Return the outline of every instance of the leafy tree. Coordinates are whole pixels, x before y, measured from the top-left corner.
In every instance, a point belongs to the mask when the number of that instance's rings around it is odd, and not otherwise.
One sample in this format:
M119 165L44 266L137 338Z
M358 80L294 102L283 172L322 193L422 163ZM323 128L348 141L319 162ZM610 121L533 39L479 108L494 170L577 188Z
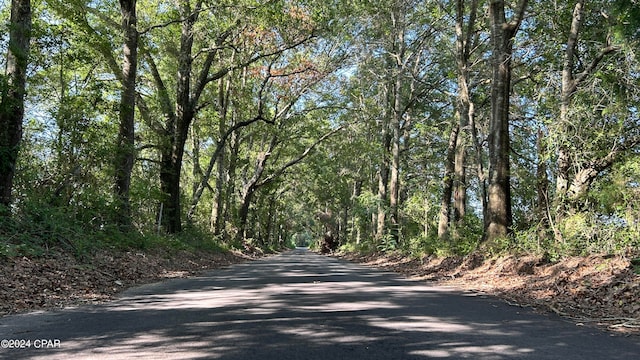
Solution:
M31 0L11 0L11 13L9 27L9 41L7 51L4 76L0 80L1 97L0 102L0 216L5 216L9 214L9 207L12 202L12 187L23 129L24 105L27 78L26 76L29 59L32 21Z
M509 154L510 150L510 138L509 119L511 84L511 64L513 52L513 41L519 29L524 17L528 1L521 0L513 10L513 18L507 22L506 13L506 5L504 1L490 1L489 8L489 15L491 24L492 64L493 69L491 99L491 117L489 131L489 170L488 217L486 234L487 240L491 241L509 235L512 221Z
M131 225L130 190L131 178L135 157L135 114L136 84L138 53L137 4L136 0L121 0L120 4L122 16L122 29L124 34L123 49L124 56L122 70L122 89L119 113L119 134L117 143L115 173L115 186L116 198L120 205L118 210L121 225Z
M442 240L448 238L449 233L451 206L451 198L454 197L454 206L453 217L457 226L462 226L467 208L467 154L472 141L476 149L478 173L482 191L481 197L483 211L487 210L486 199L486 187L484 179L484 167L482 159L482 152L475 123L476 107L473 96L473 89L477 84L472 83L473 68L478 66L478 61L473 59L482 57L484 52L477 21L480 4L478 1L472 1L467 8L465 1L457 0L450 6L455 6L455 59L457 79L457 87L456 116L459 120L452 127L448 145L442 187L442 197L438 228L438 237Z
M35 4L30 27L10 25L5 43L7 71L2 82L2 209L18 221L33 222L37 240L53 233L71 248L84 233L92 239L107 235L209 229L213 239L239 245L273 248L289 244L288 238L325 238L328 243L366 249L467 253L477 246L483 229L488 240L517 235L504 243L544 251L593 251L599 246L612 252L634 244L635 182L638 142L638 27L636 1L610 0L597 4L584 0L568 2L395 0L367 2L181 0L176 3L152 0L119 1L51 0ZM21 51L12 38L32 36ZM28 2L14 1L3 9L7 13ZM16 110L11 99L27 99Z

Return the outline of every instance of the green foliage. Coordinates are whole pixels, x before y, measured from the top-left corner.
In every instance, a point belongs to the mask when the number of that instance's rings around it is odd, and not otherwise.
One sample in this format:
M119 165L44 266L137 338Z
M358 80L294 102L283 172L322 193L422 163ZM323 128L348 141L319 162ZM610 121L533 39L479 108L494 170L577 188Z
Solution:
M376 248L369 241L365 241L360 243L351 242L347 242L346 244L341 245L337 250L344 253L360 253L367 254L375 252Z
M631 265L632 263L634 273L635 273L640 275L640 258L633 258L635 259L631 259Z
M313 242L313 238L311 233L307 231L303 232L299 232L295 233L290 237L290 241L294 246L303 247L310 247Z
M418 236L407 239L402 245L401 252L416 258L427 256L445 257L452 256L464 256L474 252L478 247L480 239L472 236L466 237L461 237L454 241L445 240L438 238L437 234L430 234L427 236Z
M152 236L151 238L156 240L161 247L167 244L174 248L192 251L202 251L218 253L229 251L229 247L219 238L214 236L209 232L201 228L189 226L184 229L181 233L173 235ZM150 245L154 245L153 241Z
M521 231L517 231L514 238L501 244L501 253L534 254L544 257L553 262L569 256L582 256L592 254L619 254L636 253L640 248L639 231L638 227L632 224L628 224L622 219L614 216L604 217L593 212L579 212L565 218L561 223L555 225L562 238L558 239L550 232L545 232L544 227L533 227Z
M228 250L227 246L221 241L206 231L192 227L188 227L181 233L173 236L165 235L159 235L153 232L141 232L134 229L125 230L105 222L94 211L92 218L87 221L89 212L86 208L83 217L68 207L57 207L42 203L33 203L22 208L20 212L15 214L11 217L0 217L0 255L7 257L18 256L41 256L52 250L61 250L72 253L80 257L100 249L115 249L120 251L134 249L149 249L160 248L172 250L204 251L211 252L223 252Z
M377 246L377 250L383 252L393 252L399 249L399 245L397 240L392 234L386 233L380 240L378 245Z
M34 12L34 36L24 136L17 171L11 218L0 217L0 254L38 256L56 247L81 255L101 247L121 249L163 247L176 250L215 251L250 246L271 251L297 245L317 246L313 240L332 227L346 251L400 251L415 255L462 255L481 250L490 254L533 253L556 259L572 254L617 253L640 250L638 222L640 215L640 162L634 137L638 136L639 64L635 54L640 26L637 0L608 0L584 15L574 76L586 70L607 44L620 47L603 58L572 95L567 124L558 123L560 70L572 13L571 3L534 2L515 44L511 133L511 182L515 236L479 245L483 230L480 203L482 184L472 170L487 158L469 145L466 162L469 209L462 225L450 224L450 240L437 239L436 221L441 201L442 166L456 101L455 27L452 22L453 2L290 1L205 1L194 28L192 84L227 68L229 73L205 86L196 107L181 174L183 206L188 207L192 185L198 183L223 133L242 121L261 119L230 134L207 185L191 224L176 236L157 235L156 216L165 195L160 188L160 149L167 145L174 111L181 31L180 10L172 1L139 0L140 62L137 88L145 105L136 110L136 161L131 186L132 228L117 228L112 190L119 83L116 75L122 55L120 17L116 2L79 0L39 2ZM548 163L550 182L556 169L553 163L560 145L572 152L574 173L615 149L624 149L614 166L604 169L575 210L551 229L536 219L536 163L540 158ZM391 131L388 123L396 94L403 112L398 166L400 189L398 236L375 237L377 211L389 211L389 201L378 194L381 167L389 165ZM472 41L472 95L479 144L485 145L490 96L487 46L490 36L481 10ZM245 231L249 239L234 239L239 230L238 212L242 191L256 189L250 184L255 175L261 187L253 192ZM315 148L303 162L280 171L325 133L343 124L349 125ZM312 39L274 56L267 55L312 35ZM397 55L399 27L403 27L406 50ZM537 129L544 129L543 154L536 151ZM213 208L220 211L222 225L212 229ZM397 75L404 81L398 90L388 86ZM256 172L260 158L268 158L262 173ZM211 61L210 72L198 74ZM320 222L319 211L330 219ZM408 65L399 70L397 60Z
M92 240L96 239L93 225L74 218L67 213L68 209L54 207L44 203L29 203L21 209L20 213L14 213L11 218L2 218L0 225L0 236L7 256L38 256L44 254L50 249L62 249L80 255L90 250L95 244Z
M581 212L568 217L558 226L563 235L563 242L561 242L561 248L567 252L567 255L583 255L596 253L603 254L617 254L624 253L630 249L640 249L640 243L638 237L639 233L637 228L632 224L628 224L622 219L614 216L608 217L603 217L590 212Z

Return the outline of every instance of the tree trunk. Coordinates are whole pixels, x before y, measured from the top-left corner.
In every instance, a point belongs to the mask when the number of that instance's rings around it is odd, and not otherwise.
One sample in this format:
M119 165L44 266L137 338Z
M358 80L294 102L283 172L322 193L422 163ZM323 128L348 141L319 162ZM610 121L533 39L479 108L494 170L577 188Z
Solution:
M221 229L221 223L223 218L225 202L225 198L224 194L225 190L226 157L225 156L226 152L223 146L218 154L213 155L218 157L217 162L217 171L216 190L214 204L215 214L212 210L210 225L211 230L215 235L219 235L218 230ZM219 126L219 135L224 139L227 129L227 125L229 114L229 103L231 87L232 82L230 78L226 80L222 79L219 80L218 96L220 117ZM195 199L195 195L192 204L192 208L194 207Z
M277 198L279 194L275 192L267 197L268 205L264 206L268 208L267 213L265 217L266 222L264 226L265 230L263 235L261 237L262 244L267 246L276 244L276 239L272 236L274 231L273 230L275 224L277 220Z
M455 25L456 39L455 49L456 55L458 90L457 108L456 113L459 121L453 129L449 141L443 181L443 195L441 205L440 218L438 226L438 238L446 239L449 233L452 193L454 200L454 221L460 226L466 213L467 193L465 162L466 164L467 141L469 128L473 114L469 85L471 44L472 36L475 32L475 22L477 10L477 0L472 1L468 16L466 13L464 0L456 0L456 21ZM465 19L467 19L466 30L465 27Z
M472 51L472 40L475 33L475 25L477 16L478 4L478 0L471 0L468 16L466 13L465 0L456 0L456 55L458 90L458 111L460 115L459 132L456 143L455 164L454 168L455 172L454 191L454 221L461 226L466 213L467 199L466 168L466 158L468 143L468 139L471 132L469 128L472 123L474 105L471 100L470 75L472 64L470 60ZM467 21L465 27L465 18Z
M167 145L162 148L160 174L161 190L164 195L164 210L163 219L165 230L169 233L177 233L182 230L181 213L181 199L180 182L184 150L190 125L195 115L195 108L200 92L196 90L196 95L192 99L191 92L192 52L194 39L193 28L199 14L200 2L198 4L195 11L192 11L189 1L182 1L180 5L180 11L182 18L182 25L176 91L175 114L170 115L167 126ZM205 86L201 83L197 85L201 89ZM208 72L208 66L202 70Z
M259 183L266 168L267 162L273 151L278 141L278 135L276 134L271 139L267 149L258 156L253 175L245 183L241 191L241 204L238 213L238 232L236 235L236 241L241 242L246 238L247 222L250 206L254 195L260 186Z
M401 75L398 73L395 80L393 93L394 99L391 123L392 135L390 172L389 187L389 213L390 233L394 240L398 242L399 236L399 229L400 225L399 220L400 184L400 150L401 134L400 117L402 116L401 101L401 90L402 84ZM399 65L398 72L402 68Z
M230 93L232 84L230 79L226 80L221 78L218 83L218 112L220 116L219 125L219 132L220 136L218 142L204 174L201 173L196 179L189 209L187 213L187 217L190 221L195 214L196 208L204 191L208 184L214 165L218 162L218 175L219 177L225 164L220 164L219 162L224 160L224 148L228 138L237 128L227 129L229 102ZM217 188L219 198L221 193L221 189ZM216 202L217 206L223 206L221 202ZM216 212L219 216L222 212L217 209ZM231 62L234 58L234 55L231 55Z
M447 154L445 162L445 168L442 183L443 191L440 210L438 228L438 238L441 240L448 240L449 231L451 200L453 189L454 164L456 146L458 134L460 129L458 124L455 124L451 132L447 150Z
M383 119L381 139L382 137L382 157L379 165L378 178L378 205L375 237L377 240L381 240L385 234L389 198L388 194L390 159L389 151L391 146L392 137L389 133L389 119L388 114L385 114Z
M240 207L238 211L238 232L236 235L236 242L242 242L247 237L246 228L249 211L250 206L252 201L255 190L250 188L246 190L243 194Z
M392 72L392 83L390 89L390 93L392 97L390 113L391 117L389 121L392 141L391 144L391 155L389 187L389 217L390 233L393 239L397 242L400 236L400 221L399 217L400 197L400 164L401 160L400 156L401 150L402 132L401 121L405 113L405 109L403 109L403 81L406 71L405 66L407 50L405 39L406 26L405 21L406 13L405 4L402 2L396 2L393 7L392 11L393 37L392 55L394 60L393 65L389 67ZM410 97L414 94L407 94Z
M571 131L571 125L568 118L568 114L572 97L577 88L577 83L574 78L573 71L575 62L579 33L582 25L584 0L579 0L574 7L570 31L565 52L562 74L562 83L560 103L560 127L566 131ZM559 146L558 152L557 165L558 170L556 180L556 190L555 194L556 198L557 216L556 221L560 221L566 209L566 199L569 183L571 164L571 154L568 144L562 142Z
M135 156L135 135L134 131L135 125L136 84L138 49L138 38L136 8L136 0L120 0L122 19L122 28L124 36L123 52L124 56L122 70L122 90L120 104L119 125L118 146L116 150L115 179L115 195L118 213L117 220L121 226L131 226L130 190L131 178Z
M226 236L226 224L229 220L233 204L233 195L235 194L236 170L238 162L238 158L240 143L237 135L232 135L230 142L230 149L227 169L226 174L228 175L227 179L221 178L217 180L224 183L226 179L224 191L224 198L223 196L224 204L220 216L216 223L215 235L221 235L224 239Z
M348 235L348 231L349 207L345 206L342 213L341 226L339 234L340 234L341 241L338 245L343 245L347 243Z
M536 187L537 191L536 218L540 227L539 236L541 241L546 235L544 231L549 223L548 214L549 207L548 196L548 191L549 183L547 175L546 154L544 143L543 129L538 129L536 143L538 159L537 158L536 175Z
M586 196L591 186L602 172L610 168L628 150L635 147L640 141L637 137L631 137L626 139L626 141L618 147L612 150L606 155L600 158L587 162L583 166L573 177L571 184L568 189L568 199L571 205L574 206L582 199Z
M224 150L219 153L217 161L217 165L216 190L214 204L215 208L215 212L212 212L211 221L211 229L214 234L218 235L218 231L220 228L225 210L225 185L226 181L225 177L227 169L225 155L227 154Z
M385 146L385 153L383 156L378 175L378 206L376 224L377 224L375 237L379 240L382 239L385 234L388 197L389 162L388 156L386 153L388 147ZM388 144L391 142L384 141Z
M162 218L164 227L167 233L173 234L182 231L181 220L180 182L182 163L184 141L181 142L177 139L171 141L175 144L161 154L160 175L161 190L164 195L163 204L164 213Z
M360 244L362 240L363 225L360 220L360 216L354 211L351 216L351 236L356 244ZM363 181L357 178L354 182L352 196L351 200L352 208L360 196L362 191Z
M511 60L513 48L513 39L520 25L528 0L521 0L513 21L507 22L505 14L505 2L501 0L492 0L489 9L491 23L492 59L493 73L491 91L491 113L489 133L489 158L490 162L489 177L489 224L485 238L490 241L509 235L511 231L512 219L510 179L510 145L509 116L511 85Z
M602 60L609 54L619 50L618 47L607 44L591 62L587 64L584 70L578 74L574 73L576 60L578 56L578 41L583 20L585 0L578 0L573 10L571 26L565 50L562 73L562 84L560 103L560 127L558 131L571 134L574 130L571 119L568 118L572 100L579 87L587 78L593 74ZM556 223L560 223L567 212L571 211L572 201L576 199L576 195L587 191L590 185L601 171L593 167L599 167L602 162L607 162L609 156L589 162L581 166L574 165L574 158L567 139L558 145L556 188L554 202L556 214L555 219ZM556 231L556 240L562 240L562 235ZM577 173L571 174L576 167L583 169ZM613 159L619 154L616 150Z
M454 179L454 220L457 225L461 225L466 214L467 195L466 175L465 163L467 143L465 140L465 130L468 126L468 124L464 125L461 122L461 128L462 130L458 136L456 147L454 165L455 178Z
M0 109L0 216L10 214L9 207L12 201L12 195L13 181L23 129L24 103L26 84L26 73L29 55L31 34L32 17L30 0L12 0L9 37L9 43L7 54L4 84L2 83Z
M236 241L241 242L247 238L247 221L249 213L250 206L254 196L256 189L255 184L257 181L257 177L254 183L247 184L243 189L237 219L238 217L238 231L236 235ZM262 173L262 170L259 171Z
M475 123L474 110L474 104L471 102L470 113L470 127L476 158L476 171L480 186L480 195L482 204L483 218L483 225L485 232L489 225L488 206L488 193L484 162L483 159L483 149Z

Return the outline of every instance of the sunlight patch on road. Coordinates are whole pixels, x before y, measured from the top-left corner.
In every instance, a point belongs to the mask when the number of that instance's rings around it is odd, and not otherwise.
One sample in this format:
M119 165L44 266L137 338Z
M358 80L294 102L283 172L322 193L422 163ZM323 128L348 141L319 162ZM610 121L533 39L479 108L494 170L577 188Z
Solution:
M467 344L454 345L445 343L440 345L438 349L422 350L417 350L409 352L410 355L424 356L428 358L469 358L486 360L497 359L495 360L503 359L507 356L510 357L521 356L524 354L535 352L533 349L525 348L517 348L511 345L498 345L476 346L471 346Z
M315 324L310 324L302 326L298 326L294 328L289 327L275 328L280 333L288 335L292 335L304 341L311 341L320 344L361 344L365 342L373 342L379 340L379 338L361 334L355 335L346 333L340 329L332 328L326 326Z
M164 330L135 335L129 338L113 338L106 336L83 338L71 341L65 341L63 345L64 353L56 353L56 351L50 351L45 354L34 354L30 359L63 360L68 360L70 355L75 358L104 359L131 358L134 354L136 359L149 359L168 358L172 359L217 358L235 349L234 347L221 345L223 338L220 334L212 338L193 336L170 337ZM227 335L224 340L242 341L243 339L237 333Z
M369 321L370 325L382 328L401 331L407 331L452 333L469 332L476 331L476 329L470 326L451 322L447 322L441 318L426 316L412 316L399 319L374 318Z
M372 289L367 282L344 282L340 283L324 282L314 282L312 283L284 284L273 284L255 289L226 289L222 291L215 289L210 289L161 295L152 295L124 298L118 303L112 305L111 310L117 311L197 309L230 308L243 310L253 314L270 314L275 310L292 307L301 310L319 312L346 311L356 311L385 308L397 308L389 301L350 301L352 300L326 301L337 296L347 297L351 294L357 294L386 291L384 287ZM402 292L394 288L388 288L389 296L402 296ZM302 303L292 303L288 296L294 296L300 299Z
M380 309L393 309L399 307L388 302L378 301L359 301L357 302L328 302L328 303L310 306L294 306L293 308L297 310L302 310L310 312L319 313L344 312L362 311Z

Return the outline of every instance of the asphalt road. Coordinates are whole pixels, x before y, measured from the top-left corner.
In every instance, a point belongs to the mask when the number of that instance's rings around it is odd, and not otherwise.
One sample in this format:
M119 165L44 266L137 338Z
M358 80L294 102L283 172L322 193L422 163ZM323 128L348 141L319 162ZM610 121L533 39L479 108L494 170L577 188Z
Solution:
M595 329L578 326L554 316L543 316L526 309L510 306L497 299L405 279L398 276L297 249L288 253L215 271L190 279L178 279L131 289L114 302L98 306L86 306L50 312L40 312L0 318L0 339L4 339L0 359L249 359L272 360L297 359L578 359L640 359L640 339L614 336Z

